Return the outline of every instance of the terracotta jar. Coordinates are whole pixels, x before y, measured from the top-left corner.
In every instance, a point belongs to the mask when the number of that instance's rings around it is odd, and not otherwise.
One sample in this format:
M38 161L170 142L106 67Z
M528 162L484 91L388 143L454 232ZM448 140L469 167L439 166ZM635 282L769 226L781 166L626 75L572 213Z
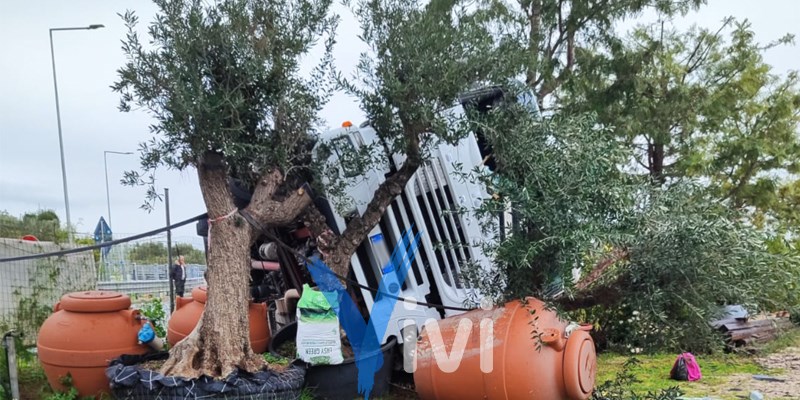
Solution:
M556 399L585 400L589 398L594 388L596 369L596 355L593 341L584 326L572 325L568 339L566 334L567 322L560 320L554 312L545 310L543 302L529 297L524 305L519 301L508 302L505 306L489 310L479 309L438 321L439 334L423 329L417 344L416 361L418 366L413 376L417 392L422 399L485 399L490 400L509 399L551 400ZM458 349L466 338L466 343L461 360L452 353L453 348ZM533 337L533 332L537 332L538 339ZM441 361L437 363L435 352Z
M46 319L39 331L37 343L38 356L51 387L62 391L68 389L60 382L68 373L72 378L72 384L78 391L80 396L98 396L104 393L109 393L109 384L105 371L109 361L123 354L144 354L149 350L148 346L138 344L137 334L144 323L139 317L139 311L130 309L131 301L129 297L120 293L103 291L89 291L65 294L54 308L54 313Z
M191 290L192 298L184 298L180 297L176 298L175 310L169 319L167 335L167 342L173 346L191 333L197 324L204 309L207 298L207 286L201 286ZM267 349L271 335L268 320L266 304L250 302L249 310L250 343L254 352L263 354Z

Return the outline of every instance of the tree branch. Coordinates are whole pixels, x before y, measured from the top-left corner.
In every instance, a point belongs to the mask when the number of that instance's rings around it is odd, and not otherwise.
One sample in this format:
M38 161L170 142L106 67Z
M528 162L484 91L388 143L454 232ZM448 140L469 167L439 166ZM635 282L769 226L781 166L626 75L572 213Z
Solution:
M576 288L579 292L585 290L599 280L611 266L628 257L629 253L627 249L617 248L612 251L611 255L595 265L590 273L576 283Z
M334 233L328 226L326 217L319 211L316 206L311 206L306 211L303 218L304 224L312 233L317 240L317 248L323 253L327 253L332 251L337 248L338 244L339 236Z
M618 300L622 298L622 292L620 288L625 284L621 278L606 285L600 286L590 291L581 293L573 297L562 297L553 301L564 311L572 311L589 308L595 306L613 306Z
M400 195L410 179L422 163L422 158L420 152L420 140L419 136L424 129L417 127L410 121L403 121L407 143L406 158L401 168L394 174L387 179L379 186L367 207L363 215L353 218L348 224L341 236L338 244L344 254L352 254L374 226L378 224L387 208L396 197Z
M282 174L275 168L261 177L254 191L251 201L246 210L251 215L262 225L277 226L281 226L288 225L298 217L312 202L307 189L305 186L289 194L284 200L280 201L273 200L274 195L283 178Z
M527 70L526 84L533 89L538 83L537 71L539 67L539 60L538 56L539 52L539 45L541 41L541 17L542 7L541 0L531 1L530 10L525 10L530 23L529 32L528 43L531 60Z

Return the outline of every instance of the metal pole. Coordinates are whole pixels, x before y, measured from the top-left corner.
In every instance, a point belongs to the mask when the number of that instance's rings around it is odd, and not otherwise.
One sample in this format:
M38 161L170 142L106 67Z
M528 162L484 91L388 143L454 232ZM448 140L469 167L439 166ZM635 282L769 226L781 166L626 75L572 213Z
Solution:
M167 273L169 280L170 304L170 314L174 311L175 302L174 291L174 285L173 278L171 272L172 264L171 233L171 229L167 229L167 248L168 258L167 269ZM172 224L170 222L169 199L169 189L165 187L166 222L168 227Z
M111 218L110 195L109 182L108 178L107 157L108 154L129 155L134 154L131 152L127 152L111 151L105 150L104 153L105 178L107 199L107 208L108 224L110 227L112 223Z
M70 245L74 244L74 238L72 228L68 193L67 176L66 172L64 151L61 120L60 117L60 108L57 84L57 79L53 40L53 31L93 30L105 27L101 24L93 24L88 26L81 27L49 28L49 34L53 75L54 89L57 116L57 120L62 177L65 205L66 220L68 235L68 240Z
M109 191L108 175L107 162L107 152L104 151L104 163L105 179L107 199L108 215L107 213L108 219L108 225L111 226L110 198ZM104 252L101 250L103 257L101 261L104 266L107 262L107 260ZM105 242L105 231L101 226L102 237L102 241Z
M53 75L55 99L57 115L57 121L59 142L61 165L63 188L66 213L66 223L67 227L69 244L72 245L74 241L72 230L68 191L67 177L66 172L64 151L59 101L57 85L56 64L55 64L53 40L53 29L50 29L49 34L50 38L51 56Z
M108 225L111 226L111 216L110 199L110 195L108 178L107 157L108 151L104 151L104 161L105 179L107 199L107 207Z
M17 368L17 360L14 335L14 332L8 332L3 338L5 342L3 345L6 349L8 362L8 367L10 382L12 400L20 400L18 369Z

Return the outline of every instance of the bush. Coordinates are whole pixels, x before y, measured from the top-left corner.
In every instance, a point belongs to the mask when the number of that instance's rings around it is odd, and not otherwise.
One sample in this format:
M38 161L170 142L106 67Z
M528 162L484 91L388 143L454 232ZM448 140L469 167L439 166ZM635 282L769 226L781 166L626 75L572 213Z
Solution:
M688 180L668 186L656 186L619 168L630 155L589 117L558 117L537 119L512 107L499 107L477 126L491 141L497 168L493 173L474 171L471 177L482 181L495 196L476 211L488 228L497 231L497 215L511 205L517 218L512 232L485 249L496 265L488 274L472 269L469 279L498 303L530 295L549 302L562 312L580 310L579 320L597 323L606 343L635 351L661 350L707 352L720 348L722 342L707 322L715 318L721 304L742 304L752 312L785 309L795 301L796 283L800 278L800 264L792 254L771 252L767 245L768 237L745 221L745 215L720 203L700 184ZM575 269L580 271L578 282L572 282Z
M166 316L163 307L163 305L160 298L154 298L144 303L143 303L140 309L141 314L145 316L152 324L155 332L157 336L162 338L166 336L165 321Z

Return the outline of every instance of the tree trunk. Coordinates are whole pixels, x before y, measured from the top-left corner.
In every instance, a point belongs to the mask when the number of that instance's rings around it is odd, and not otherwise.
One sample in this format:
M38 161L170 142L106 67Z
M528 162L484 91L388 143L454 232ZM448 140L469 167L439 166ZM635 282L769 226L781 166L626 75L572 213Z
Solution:
M665 182L664 168L665 148L665 144L656 142L647 146L648 147L649 171L652 181L660 186Z
M188 337L171 349L169 359L162 369L163 374L194 378L205 375L217 378L226 377L237 368L252 372L262 369L265 361L250 348L248 311L249 295L249 249L253 233L252 228L238 215L229 190L225 165L219 155L207 155L198 167L199 182L209 215L209 245L207 278L209 289L205 309L197 326Z

